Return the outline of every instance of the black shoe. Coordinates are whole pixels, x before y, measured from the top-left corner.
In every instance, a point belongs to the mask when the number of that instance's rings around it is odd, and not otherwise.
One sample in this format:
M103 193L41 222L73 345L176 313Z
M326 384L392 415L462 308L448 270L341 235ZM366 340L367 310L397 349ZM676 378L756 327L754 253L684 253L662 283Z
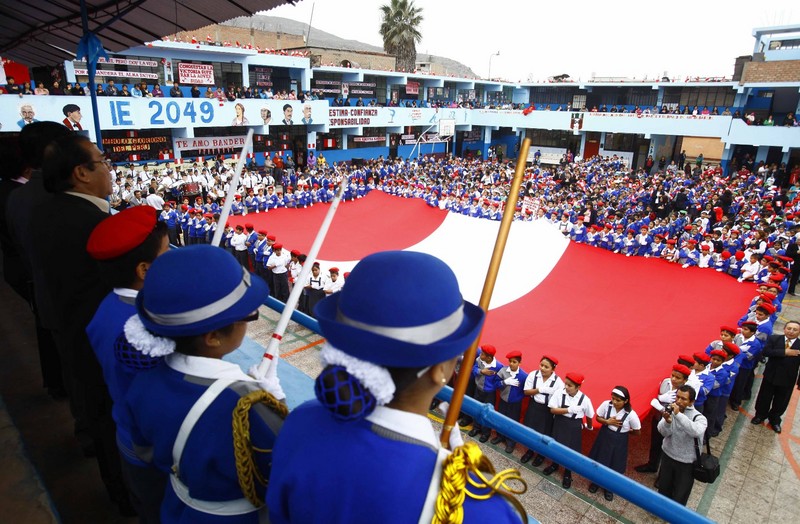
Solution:
M648 464L644 464L634 467L635 471L642 473L653 473L657 472L657 467L647 463Z
M763 423L764 421L764 419L760 417L756 416L749 422L754 425L759 425Z
M546 476L548 476L555 472L560 468L557 464L551 464L551 465L544 469L542 473Z
M523 455L520 460L520 463L524 464L531 460L532 457L533 459L534 452L530 450L527 450Z
M482 435L479 439L479 440L481 443L485 443L489 440L489 436L487 433L486 435Z
M730 406L730 408L734 411L739 411L740 407L740 405L735 403L731 403Z
M604 497L606 501L613 501L614 496L613 493L607 490L604 490Z
M570 488L572 484L572 480L571 475L569 476L564 476L562 480L562 486L565 490Z
M491 439L491 442L489 442L493 445L496 445L503 441L505 439L501 436L496 436L495 438Z
M776 424L772 425L772 428L775 433L780 434L782 431L781 425L779 424Z
M468 434L470 437L474 437L476 436L480 433L480 429L476 428L471 429Z
M534 459L532 463L533 466L536 467L540 466L544 461L544 456L540 455L537 455Z
M593 483L591 483L588 489L589 493L595 493L599 490L599 486L597 484Z
M509 454L513 453L514 449L515 449L516 445L515 443L508 443L507 445L506 443L505 451L508 455Z

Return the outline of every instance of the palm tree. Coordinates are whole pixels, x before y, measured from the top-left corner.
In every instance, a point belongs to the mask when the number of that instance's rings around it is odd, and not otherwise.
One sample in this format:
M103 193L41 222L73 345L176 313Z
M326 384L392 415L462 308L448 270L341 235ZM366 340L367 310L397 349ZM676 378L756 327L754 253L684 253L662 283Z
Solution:
M421 42L421 34L418 29L422 19L422 9L415 6L413 0L391 0L390 5L384 5L380 7L383 14L383 18L379 32L383 39L385 53L396 56L396 70L408 72L412 72L415 68L416 58L416 43Z

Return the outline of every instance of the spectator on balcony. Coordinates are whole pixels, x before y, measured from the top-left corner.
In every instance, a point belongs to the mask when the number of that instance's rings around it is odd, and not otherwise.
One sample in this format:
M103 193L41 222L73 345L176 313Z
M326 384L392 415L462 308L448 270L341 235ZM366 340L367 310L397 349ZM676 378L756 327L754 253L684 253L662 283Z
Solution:
M21 92L22 95L31 95L35 94L30 82L25 82L22 87Z
M731 116L731 112L729 107L728 109L727 106L723 112L722 111L722 116Z
M72 88L70 93L68 93L74 96L85 96L86 93L84 87L78 82L76 82Z
M98 84L96 87L96 96L106 96L106 94L101 84Z
M114 80L109 79L105 88L105 95L108 96L116 96L120 95L119 90L115 85Z
M61 95L65 94L64 90L60 87L60 84L58 80L54 81L50 89L49 88L50 94L51 95Z
M214 92L213 92L211 87L207 87L205 94L205 98L210 99L214 98Z
M194 98L200 98L201 94L200 90L197 85L193 85L191 89L191 97Z
M49 95L50 91L45 87L43 82L39 82L34 92L35 95Z
M763 121L762 125L767 126L774 126L774 120L772 115L771 114Z
M141 98L143 95L142 91L139 85L135 84L134 83L132 88L131 95L131 96L135 98Z
M793 113L789 112L784 118L782 125L782 126L789 127L795 126L797 123L796 119Z
M9 94L16 94L21 95L22 91L21 86L15 82L15 78L12 76L8 76L7 79L6 92Z
M123 84L121 89L119 93L119 96L126 97L132 97L131 93L128 88L127 84Z
M180 86L178 82L173 81L173 84L171 88L169 93L170 97L179 98L183 97L183 93L180 88Z

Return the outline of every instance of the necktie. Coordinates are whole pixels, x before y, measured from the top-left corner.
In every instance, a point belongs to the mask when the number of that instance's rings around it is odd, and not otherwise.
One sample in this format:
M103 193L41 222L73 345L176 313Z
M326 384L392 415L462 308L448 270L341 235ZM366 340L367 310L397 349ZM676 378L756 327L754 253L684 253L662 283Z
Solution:
M790 349L792 344L788 338L786 339L785 340L785 349Z

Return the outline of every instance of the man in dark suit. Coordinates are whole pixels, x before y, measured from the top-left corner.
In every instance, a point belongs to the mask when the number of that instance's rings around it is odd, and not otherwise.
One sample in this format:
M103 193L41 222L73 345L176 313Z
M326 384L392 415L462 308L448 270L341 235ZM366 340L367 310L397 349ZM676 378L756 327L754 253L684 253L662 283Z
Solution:
M788 321L784 328L784 335L772 335L768 339L763 352L769 359L765 367L763 380L755 404L756 414L750 423L761 424L766 418L776 433L781 433L781 418L788 406L795 384L800 390L800 383L798 379L798 370L800 370L800 343L797 339L800 335L800 322L794 321Z
M102 479L111 498L126 516L132 512L122 475L115 437L116 430L111 414L111 402L101 369L86 334L86 328L104 297L111 291L111 287L98 277L98 263L86 252L87 241L95 226L109 215L110 206L106 199L112 190L110 164L101 151L86 137L76 133L53 140L45 149L42 168L45 189L53 194L52 199L36 209L31 225L32 234L39 239L34 248L34 258L44 268L44 282L58 318L56 327L58 347L78 421L85 424L94 447Z
M34 313L40 362L44 386L52 397L61 398L66 394L66 386L63 379L62 368L54 336L58 317L45 289L43 267L32 259L34 247L42 241L42 237L34 236L31 225L36 208L52 199L52 195L45 190L41 168L45 147L54 139L71 134L69 130L60 123L45 121L29 124L20 132L19 141L20 153L26 165L26 175L30 180L13 192L9 197L5 211L9 234L15 247L21 258L27 284L32 291L30 295L31 307Z

